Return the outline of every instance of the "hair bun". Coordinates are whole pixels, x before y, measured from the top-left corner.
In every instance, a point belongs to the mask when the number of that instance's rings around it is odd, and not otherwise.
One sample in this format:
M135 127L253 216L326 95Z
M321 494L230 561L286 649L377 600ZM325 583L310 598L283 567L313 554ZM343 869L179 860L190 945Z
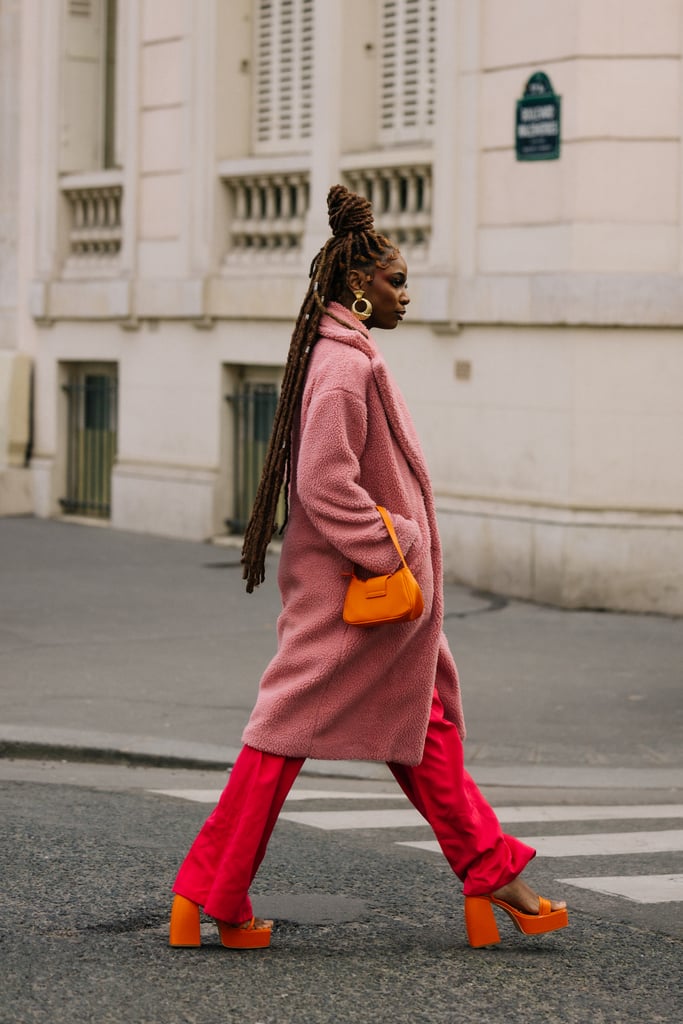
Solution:
M367 199L355 193L351 192L343 185L335 185L330 188L328 195L328 204L329 224L334 237L343 237L350 234L373 230L374 222L372 207Z

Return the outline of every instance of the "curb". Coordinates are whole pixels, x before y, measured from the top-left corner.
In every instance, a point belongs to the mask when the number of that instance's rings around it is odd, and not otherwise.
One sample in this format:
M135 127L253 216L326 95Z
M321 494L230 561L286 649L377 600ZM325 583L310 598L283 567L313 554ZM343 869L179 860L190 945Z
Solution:
M241 748L229 747L160 738L26 726L0 726L0 759L52 760L119 765L194 770L227 771L234 763ZM308 759L302 769L302 774L306 775L373 780L389 780L393 777L383 763L355 761L325 761Z
M0 726L0 758L11 759L45 760L193 770L226 771L234 764L240 748L228 747L162 738L26 726ZM525 764L478 764L474 761L467 768L479 785L506 788L564 789L683 790L683 767L643 768ZM392 776L385 764L376 762L350 761L327 761L308 759L302 769L301 775L379 781L391 780Z

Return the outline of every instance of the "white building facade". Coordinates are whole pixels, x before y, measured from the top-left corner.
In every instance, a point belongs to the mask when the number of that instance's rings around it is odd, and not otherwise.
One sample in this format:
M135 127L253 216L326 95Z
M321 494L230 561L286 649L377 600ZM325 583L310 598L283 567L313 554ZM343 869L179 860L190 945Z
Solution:
M0 509L100 519L117 528L197 539L240 530L248 513L293 323L305 290L310 260L327 236L326 193L337 180L370 195L379 228L399 243L408 261L411 303L406 323L378 340L404 391L432 470L448 577L490 591L564 605L683 614L683 47L683 9L676 0L554 0L541 6L528 0L93 0L0 0L1 56L16 61L16 89L0 78L3 133L20 131L13 161L1 155L2 271L13 270L0 292L0 448ZM563 103L559 158L526 162L515 157L515 109L532 73L545 72ZM33 368L32 429L27 431L28 371Z

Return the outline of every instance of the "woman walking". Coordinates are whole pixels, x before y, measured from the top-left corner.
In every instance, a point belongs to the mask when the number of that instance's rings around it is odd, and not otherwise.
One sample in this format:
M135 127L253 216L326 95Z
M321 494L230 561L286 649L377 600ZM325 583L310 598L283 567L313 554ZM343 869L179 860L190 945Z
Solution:
M169 940L174 947L200 944L199 907L216 920L224 946L253 949L269 945L272 922L255 920L248 892L285 799L306 758L384 760L410 801L429 822L452 869L463 883L467 937L474 947L499 941L492 906L503 908L521 931L534 935L567 925L566 905L542 899L519 877L535 851L502 831L495 814L463 767L464 723L457 670L443 631L442 559L431 482L416 432L399 390L369 329L395 330L409 304L406 263L397 247L375 230L369 202L337 184L327 195L331 236L312 263L310 284L294 329L268 453L242 551L247 592L265 580L265 552L276 528L276 511L283 483L286 487L286 525L278 575L282 599L277 652L261 680L256 704L243 734L244 745L217 806L195 840L176 878ZM403 554L423 593L424 611L417 619L365 629L343 622L342 610L351 572L366 577L392 574L401 563L377 507L388 509Z

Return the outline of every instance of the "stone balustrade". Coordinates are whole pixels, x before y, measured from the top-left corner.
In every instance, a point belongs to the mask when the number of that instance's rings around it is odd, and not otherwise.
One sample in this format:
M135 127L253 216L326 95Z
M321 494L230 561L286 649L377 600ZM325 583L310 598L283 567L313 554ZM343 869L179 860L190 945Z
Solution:
M432 220L431 199L431 163L401 164L371 167L347 168L344 173L345 182L349 188L367 197L372 203L377 227L384 234L398 244L411 261L427 259Z
M306 170L279 172L265 170L257 173L221 172L221 178L227 191L229 206L228 241L224 261L225 268L243 263L296 263L300 260L309 204L309 176ZM423 158L416 162L406 160L393 164L386 162L387 153L379 153L359 167L351 166L346 158L339 177L353 190L365 195L373 203L377 227L400 246L412 261L427 259L432 225L432 163Z
M247 262L298 262L301 256L302 242L309 202L308 171L299 171L288 173L269 173L221 177L228 192L230 210L227 248L224 261L227 266Z
M66 206L66 259L64 269L65 276L85 273L88 277L118 269L119 258L123 239L122 208L123 191L122 176L118 171L106 171L89 174L69 175L61 179L60 187Z

